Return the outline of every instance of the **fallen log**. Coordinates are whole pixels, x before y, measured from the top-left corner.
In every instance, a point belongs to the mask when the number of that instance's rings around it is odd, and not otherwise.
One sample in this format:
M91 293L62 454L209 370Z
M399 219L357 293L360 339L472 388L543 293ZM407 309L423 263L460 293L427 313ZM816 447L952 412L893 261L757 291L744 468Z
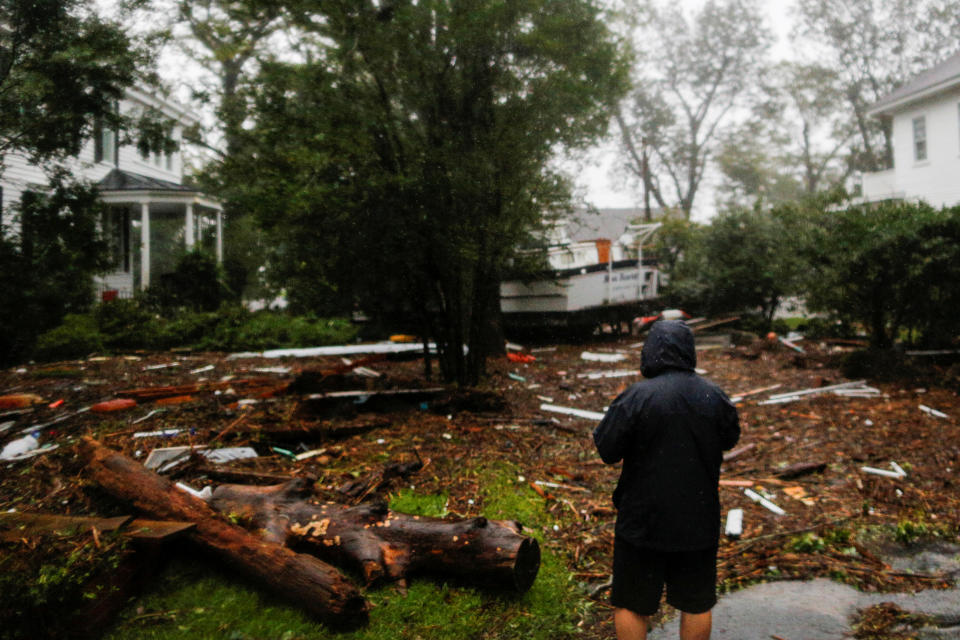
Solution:
M367 603L355 587L335 568L313 556L297 553L280 545L268 542L225 520L204 502L179 490L167 479L150 471L134 460L103 446L92 438L84 438L80 449L91 477L107 492L156 518L167 520L182 520L195 523L196 527L186 533L188 539L204 548L229 566L251 579L264 585L283 599L293 602L331 626L349 628L364 624L368 617Z
M524 593L531 587L539 570L540 552L537 540L521 534L522 526L516 521L490 520L482 517L452 521L390 512L383 503L370 503L349 507L315 501L310 481L297 478L285 484L268 487L222 485L214 491L211 506L259 532L269 540L304 548L333 563L358 569L369 584L381 579L399 580L417 574L453 577L475 584Z

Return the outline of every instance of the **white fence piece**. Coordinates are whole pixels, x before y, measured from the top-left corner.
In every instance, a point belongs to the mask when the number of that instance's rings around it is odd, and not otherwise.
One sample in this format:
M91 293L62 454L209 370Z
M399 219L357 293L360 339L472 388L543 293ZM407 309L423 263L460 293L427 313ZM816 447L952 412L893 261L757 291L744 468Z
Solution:
M744 493L747 497L763 506L772 512L778 515L785 515L786 513L783 509L751 489L745 487Z
M546 403L540 405L540 410L569 415L585 419L597 421L601 420L605 415L604 413L565 407Z
M581 353L581 359L589 361L607 362L611 363L615 362L619 362L627 358L627 354L617 353L598 353L585 351Z
M927 406L921 404L918 408L923 412L934 417L941 418L948 418L948 415L940 411Z

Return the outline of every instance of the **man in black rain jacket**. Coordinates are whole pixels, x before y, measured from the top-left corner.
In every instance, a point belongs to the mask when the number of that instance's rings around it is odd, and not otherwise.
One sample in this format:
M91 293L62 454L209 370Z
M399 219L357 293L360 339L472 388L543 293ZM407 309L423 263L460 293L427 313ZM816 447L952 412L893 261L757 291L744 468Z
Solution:
M661 321L654 324L641 352L641 372L646 379L625 390L611 405L593 435L600 456L608 465L623 460L621 475L613 496L617 514L611 601L615 609L615 626L619 640L645 640L650 617L657 611L665 583L668 603L682 612L680 635L683 640L708 640L712 628L711 610L716 601L716 555L719 541L720 517L718 483L723 451L736 445L740 432L737 410L721 389L695 373L696 357L693 333L683 321Z

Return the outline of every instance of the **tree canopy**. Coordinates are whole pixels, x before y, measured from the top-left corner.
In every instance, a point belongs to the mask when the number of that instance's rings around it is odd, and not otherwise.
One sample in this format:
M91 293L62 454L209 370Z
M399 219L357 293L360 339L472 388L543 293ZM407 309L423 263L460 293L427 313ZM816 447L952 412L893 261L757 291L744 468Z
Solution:
M772 38L755 0L708 0L699 12L688 18L677 5L656 5L647 9L638 37L640 56L632 93L617 115L628 169L663 208L676 206L689 218L718 138L727 124L732 111L748 103L744 100L754 89Z
M0 156L17 150L36 161L46 161L78 153L84 141L91 135L95 121L99 120L109 126L118 127L122 122L115 107L126 87L131 85L146 68L146 57L119 25L100 17L88 0L0 0L0 15L4 16L0 25Z
M550 166L558 149L586 145L605 132L611 106L623 95L626 66L622 49L604 25L600 8L586 0L559 3L542 0L437 0L382 3L335 0L297 16L297 26L326 44L318 60L295 64L266 64L254 90L254 125L247 134L242 152L223 164L224 184L234 184L233 198L258 211L264 224L275 231L272 261L296 304L313 310L334 304L347 309L356 303L437 342L445 377L466 384L476 383L490 349L503 349L496 330L500 275L516 247L550 210L564 205L569 197L568 185Z

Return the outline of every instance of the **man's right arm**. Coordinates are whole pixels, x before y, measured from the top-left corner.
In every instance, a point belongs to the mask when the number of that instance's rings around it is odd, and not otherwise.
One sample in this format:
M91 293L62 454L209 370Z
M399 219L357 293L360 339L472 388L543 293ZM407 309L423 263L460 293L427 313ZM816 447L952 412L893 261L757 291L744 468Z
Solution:
M593 436L594 441L601 458L606 464L613 464L623 459L625 450L631 438L632 426L632 412L630 408L631 403L625 400L629 390L619 396L610 406L604 417L594 431Z

